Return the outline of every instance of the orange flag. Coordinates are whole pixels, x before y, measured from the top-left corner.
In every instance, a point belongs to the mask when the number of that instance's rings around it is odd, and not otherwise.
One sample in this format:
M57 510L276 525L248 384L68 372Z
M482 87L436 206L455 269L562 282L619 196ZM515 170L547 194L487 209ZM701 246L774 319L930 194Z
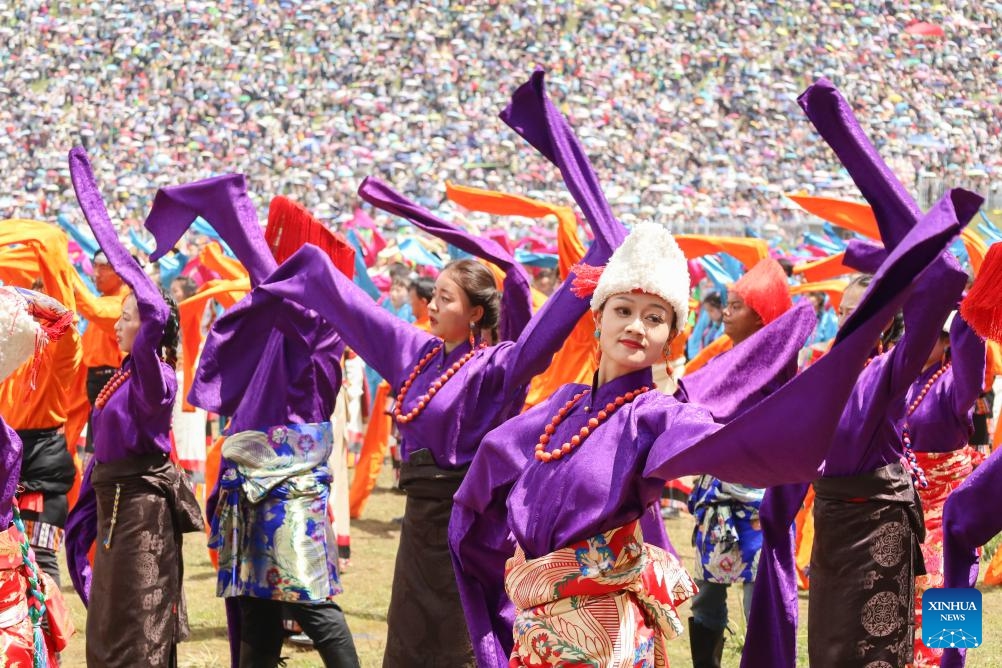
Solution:
M997 549L986 570L983 581L984 585L995 586L1002 585L1002 549Z
M876 219L871 208L868 204L829 198L798 195L786 195L806 211L831 223L875 240L880 240L880 234Z
M844 290L849 283L844 280L832 279L830 280L799 284L790 288L790 294L795 295L806 294L812 292L826 292L833 309L837 310L839 306Z
M965 228L961 233L961 239L967 251L972 269L975 276L980 272L982 264L988 251L989 246L979 234L974 230L970 228Z
M762 259L769 256L768 243L762 239L747 237L733 237L686 234L678 234L675 238L684 254L688 259L724 252L733 256L748 269L754 266Z
M213 241L203 247L198 256L198 261L207 268L216 273L224 280L235 280L248 277L248 273L242 264L237 259L226 256L219 243Z
M183 301L178 305L182 348L183 392L183 411L193 412L195 408L188 403L187 398L192 386L197 360L203 339L201 325L205 308L210 299L215 299L227 309L245 296L250 290L249 278L245 272L243 277L235 280L214 280L203 284L195 295Z
M808 281L820 281L837 277L846 274L855 273L855 270L846 266L843 262L845 253L843 252L837 254L816 260L798 263L793 269L794 275L801 275Z

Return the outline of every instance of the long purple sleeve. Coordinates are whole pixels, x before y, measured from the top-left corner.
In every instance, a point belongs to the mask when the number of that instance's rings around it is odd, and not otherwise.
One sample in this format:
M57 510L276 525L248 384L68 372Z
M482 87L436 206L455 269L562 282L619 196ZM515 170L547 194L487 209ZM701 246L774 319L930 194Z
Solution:
M170 312L158 288L121 243L105 207L85 151L77 146L70 153L70 172L80 206L94 235L115 271L132 290L137 302L140 324L130 356L123 364L123 369L131 371L131 376L109 400L103 409L95 409L93 417L95 458L99 461L109 461L131 455L146 454L157 450L170 452L169 433L171 412L177 388L176 374L159 358L159 347Z
M546 368L553 355L588 306L587 300L574 296L567 281L533 317L515 342L506 341L477 351L439 391L417 420L400 426L404 459L417 449L429 449L439 467L458 468L470 463L484 435L521 407L529 380ZM275 296L293 300L319 313L339 331L345 342L392 384L399 386L421 358L441 342L376 307L369 297L333 267L328 257L309 244L294 255L261 286L261 290ZM408 412L448 367L470 350L465 342L447 354L441 349L415 378L402 409ZM586 256L601 264L608 260L604 244L594 244Z
M367 177L359 187L358 194L366 201L383 210L406 219L419 228L474 256L491 262L505 272L501 305L501 321L499 326L501 340L514 340L519 336L532 315L531 291L528 277L521 265L503 248L496 242L490 239L476 237L448 222L443 220L411 201L376 178Z
M0 530L6 530L11 524L13 516L13 502L17 489L22 459L23 445L15 430L10 427L0 416Z
M874 211L883 244L892 250L906 235L914 222L921 217L922 211L880 156L859 125L849 104L829 80L821 78L798 97L798 102L812 123L834 152Z
M909 366L920 368L932 345L927 332L914 332L913 351L894 360L887 354L875 358L854 383L850 398L834 428L826 433L836 432L833 447L825 462L826 475L835 475L834 471L861 472L871 470L900 456L900 439L896 425L904 410L900 385L908 383ZM792 537L781 528L790 525L802 503L807 486L795 486L791 488L767 490L759 513L765 533L753 599L756 614L749 617L749 632L743 656L744 665L750 666L762 661L777 666L796 666L796 573L788 567L793 557ZM937 320L949 303L946 293L958 290L957 282L950 286L953 267L939 256L917 281L921 288L908 299L909 318L914 327L931 327L934 336L941 324L920 323L925 319ZM954 217L958 231L975 213L980 198L960 190L949 194L920 221L910 235L940 217L940 224ZM922 292L940 295L938 304L922 304ZM836 349L855 317L855 313L836 339ZM914 348L926 346L921 361ZM772 619L785 620L778 626L770 625ZM909 282L910 277L903 275L895 280ZM912 265L913 279L915 270L922 265ZM955 274L952 280L962 283Z
M919 452L946 452L962 448L966 445L973 430L972 419L973 406L981 391L984 380L986 359L986 347L984 342L960 317L956 317L951 327L951 366L933 385L911 415L906 420L913 449ZM906 396L906 404L912 404L931 377L941 368L935 364L918 376Z
M536 70L527 82L516 90L509 105L501 114L501 119L542 154L559 169L569 191L596 233L596 243L600 242L600 237L610 241L613 249L619 246L625 237L625 230L615 218L603 193L585 152L566 120L549 98L545 89L545 73L541 70Z
M797 355L817 326L817 318L809 303L804 300L729 351L715 357L702 368L680 379L676 397L697 404L710 411L716 421L722 424L728 422L749 407L756 404L795 376L797 369Z
M979 570L977 548L985 544L1002 530L1002 513L998 512L1002 504L1002 450L997 450L968 477L946 500L943 517L944 583L944 588L966 588L975 586ZM946 648L941 663L942 668L960 668L964 665L966 651Z
M208 410L233 417L228 431L236 432L285 424L311 423L329 420L341 385L340 356L344 348L343 342L330 325L296 302L280 299L257 287L214 323L206 339L190 396L191 403ZM303 292L308 288L304 283L299 287Z
M100 194L85 151L78 147L71 150L69 157L71 176L80 206L97 240L115 271L132 290L137 302L140 324L130 357L122 365L131 375L108 400L105 406L94 410L92 421L94 432L94 459L103 462L156 452L170 453L169 429L177 382L172 369L160 360L158 353L169 311L157 287L119 241ZM89 567L87 553L96 536L96 502L90 482L91 466L85 474L81 484L79 501L67 518L66 537L67 557L74 585L85 603L89 596Z
M980 395L984 384L986 369L986 342L958 315L951 324L950 337L953 384L953 408L959 414L968 413Z
M905 414L905 395L920 372L939 335L942 325L963 290L967 277L951 256L944 255L917 281L915 291L904 307L905 333L890 351L873 359L871 363L862 373L852 392L852 396L841 417L836 433L837 445L827 456L822 474L826 477L858 475L899 460L904 451L897 426Z
M254 206L247 193L245 177L240 174L229 174L192 183L163 188L158 191L145 225L157 241L157 247L150 260L157 260L171 250L198 216L202 216L228 244L249 273L252 286L256 286L275 270L277 264L261 231Z
M261 284L261 292L297 302L316 311L334 327L346 344L394 387L399 387L423 354L433 346L437 339L389 313L374 302L370 296L334 267L329 258L313 245L306 245L291 257Z

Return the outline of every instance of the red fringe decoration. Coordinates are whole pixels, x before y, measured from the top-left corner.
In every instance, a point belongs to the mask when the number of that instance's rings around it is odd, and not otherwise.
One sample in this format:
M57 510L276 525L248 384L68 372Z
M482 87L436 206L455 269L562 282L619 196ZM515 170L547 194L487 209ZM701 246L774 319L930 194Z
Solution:
M582 299L591 297L596 289L599 280L604 270L604 267L598 267L582 263L577 263L571 267L571 272L575 275L572 283L571 292L576 296Z
M1002 343L1002 291L999 287L1002 283L1002 243L995 243L989 248L978 274L970 290L960 304L960 314L976 333L983 338Z
M40 329L35 339L35 347L30 369L29 380L30 390L36 389L37 375L40 367L42 352L46 344L60 339L72 325L75 316L74 312L67 309L57 301L42 293L20 288L15 288L27 302L27 313L38 322Z
M267 228L265 234L266 240L277 262L282 263L306 243L315 245L327 254L339 271L350 278L354 277L354 249L342 235L333 232L312 216L305 208L283 196L276 196L270 203Z

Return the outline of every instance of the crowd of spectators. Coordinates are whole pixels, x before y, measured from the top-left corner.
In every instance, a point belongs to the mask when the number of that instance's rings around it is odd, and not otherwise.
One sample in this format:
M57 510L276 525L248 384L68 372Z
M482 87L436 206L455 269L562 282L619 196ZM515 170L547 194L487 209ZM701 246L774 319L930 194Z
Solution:
M965 185L989 196L989 206L1002 207L1002 3L993 0L809 2L701 0L608 2L578 0L333 2L318 0L271 2L19 0L0 10L0 217L48 217L65 210L77 214L66 165L67 149L78 143L88 148L114 219L133 226L144 218L157 187L231 171L246 173L261 214L272 196L280 193L299 200L323 219L338 220L356 205L355 187L366 175L379 175L429 207L440 207L446 180L507 190L558 202L570 201L557 174L496 117L510 95L537 64L547 69L550 94L572 118L619 216L670 221L676 231L731 231L801 220L782 193L796 190L851 197L856 191L796 104L797 94L818 77L826 76L842 89L892 169L927 202L945 186Z

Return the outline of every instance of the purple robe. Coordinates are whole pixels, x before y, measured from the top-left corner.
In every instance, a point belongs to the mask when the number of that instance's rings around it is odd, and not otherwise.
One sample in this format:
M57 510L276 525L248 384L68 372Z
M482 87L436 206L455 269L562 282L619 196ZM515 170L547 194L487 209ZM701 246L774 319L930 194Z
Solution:
M158 255L166 251L182 236L197 215L206 219L230 246L250 274L253 290L212 325L200 357L189 398L192 404L222 415L232 416L226 433L265 429L277 425L329 422L342 381L341 356L345 346L331 325L295 301L279 298L257 287L278 268L262 233L242 175L233 174L159 190L145 225L158 241ZM232 664L239 661L239 626L236 607L227 599ZM206 503L207 516L213 517L218 499L219 481L217 477ZM228 467L224 459L219 472L220 479Z
M532 316L532 299L528 276L520 264L516 262L509 252L494 240L476 237L434 215L406 198L375 177L367 177L359 187L358 193L366 201L383 210L406 219L422 230L474 256L491 262L505 272L498 329L501 340L516 340Z
M159 290L121 243L106 210L85 152L75 147L70 153L70 172L80 205L94 235L115 271L132 290L137 302L140 324L131 353L122 363L122 370L132 372L130 376L107 401L102 408L95 407L92 416L94 460L103 463L160 452L170 454L171 446L169 435L174 401L177 390L177 379L173 369L159 358L160 344L170 312ZM66 527L67 561L74 586L86 605L89 598L91 568L86 556L97 535L97 500L90 479L93 461L84 474L77 503L68 516Z
M964 448L973 432L972 418L974 403L980 395L984 383L986 360L986 344L959 316L954 318L950 333L951 365L935 383L910 417L902 421L901 427L907 424L913 449L917 452L947 452ZM940 364L933 364L919 375L907 394L906 405L910 405L921 392L927 382L940 368Z
M997 450L968 477L946 500L943 519L944 533L944 588L969 588L975 586L979 570L979 558L976 549L985 544L1002 530L1002 514L998 511L1002 504L1002 450ZM963 668L966 658L966 649L945 649L941 661L942 668Z
M0 531L6 530L11 524L13 520L13 502L16 495L22 461L23 444L15 431L0 416Z
M529 557L542 555L636 519L658 501L665 481L689 474L708 473L729 481L760 487L813 480L832 440L816 434L832 434L850 391L880 331L908 293L912 275L935 259L960 229L948 216L933 216L915 231L890 256L830 353L806 372L724 426L715 423L707 410L651 391L610 415L572 454L554 462L542 463L534 458L534 447L547 424L570 397L585 388L578 385L563 386L551 398L488 434L457 495L449 533L455 568L478 666L507 666L512 644L513 609L504 592L504 564L518 543ZM597 401L587 396L570 410L551 437L551 443L563 443L594 415L593 403L602 406L612 397L651 383L650 370L641 370L610 381L597 389ZM784 438L777 441L775 424L784 425Z
M920 219L921 211L878 154L854 118L850 107L830 82L823 79L808 88L797 101L836 154L873 209L886 251L869 244L852 244L845 260L868 270L896 247ZM796 665L797 581L793 552L792 523L806 494L807 484L784 489L767 490L760 512L764 538L741 665L759 665L792 666ZM860 378L840 427L839 442L843 448L826 466L828 475L846 475L852 472L870 471L900 456L902 445L895 426L905 410L903 399L898 396L920 370L943 319L931 317L915 326L933 329L923 336L929 343L914 341L909 358L900 362L877 358ZM976 197L955 190L929 212L941 209L950 197L959 222L966 225L977 209Z

